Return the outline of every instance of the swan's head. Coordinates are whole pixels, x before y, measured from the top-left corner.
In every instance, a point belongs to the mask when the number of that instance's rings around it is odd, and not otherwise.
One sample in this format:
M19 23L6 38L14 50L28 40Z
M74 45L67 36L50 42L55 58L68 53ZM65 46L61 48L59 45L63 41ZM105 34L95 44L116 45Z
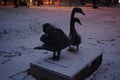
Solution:
M80 13L84 15L85 15L85 14L81 8L79 8L75 7L74 9L73 7L73 13L75 14L76 13Z
M81 25L83 24L79 21L81 20L77 18L73 18L73 23L77 22L78 23Z

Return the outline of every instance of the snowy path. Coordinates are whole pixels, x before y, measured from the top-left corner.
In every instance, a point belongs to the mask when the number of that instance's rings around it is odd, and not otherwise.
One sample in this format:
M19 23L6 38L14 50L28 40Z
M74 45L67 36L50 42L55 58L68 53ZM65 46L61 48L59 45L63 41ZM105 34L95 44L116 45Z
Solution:
M42 44L39 40L40 37L43 32L42 31L42 27L41 25L47 22L54 23L52 24L57 25L57 27L62 29L67 35L69 32L69 24L70 16L72 8L66 7L41 7L25 8L23 7L19 8L5 7L0 7L0 80L22 80L27 75L26 72L21 73L23 71L28 69L29 67L29 63L39 58L43 57L47 55L48 51L44 51L44 54L39 54L39 51L37 51L33 50L33 47ZM102 64L96 72L88 78L85 80L120 80L120 24L120 8L114 8L100 7L97 9L93 9L89 7L82 7L83 10L86 14L86 16L81 15L77 14L76 16L80 18L83 25L79 27L76 27L78 33L81 34L82 38L82 42L81 47L85 47L93 49L98 50L103 53L103 62ZM28 77L23 80L36 80L33 77L29 76ZM77 23L76 26L80 26ZM17 73L21 74L15 75ZM12 76L13 77L11 79L10 76Z

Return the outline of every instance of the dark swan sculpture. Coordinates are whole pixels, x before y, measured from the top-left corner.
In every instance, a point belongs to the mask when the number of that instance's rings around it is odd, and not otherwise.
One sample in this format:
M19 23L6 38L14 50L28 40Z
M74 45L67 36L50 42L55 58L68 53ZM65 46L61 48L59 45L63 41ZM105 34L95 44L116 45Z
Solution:
M69 37L70 41L69 50L71 51L72 50L71 45L77 46L77 49L76 50L78 51L79 46L81 42L81 37L77 32L75 28L75 22L79 23L81 25L83 24L79 21L81 20L75 17L75 13L80 13L84 15L86 14L81 10L83 9L79 8L73 8L71 15L70 24L70 30Z
M41 36L40 40L44 43L42 46L35 47L34 49L39 49L48 50L53 52L53 60L57 60L55 61L59 60L59 57L61 53L61 50L65 48L69 45L69 39L67 35L60 29L56 28L51 24L50 23L47 23L43 24L43 31L45 34Z
M73 8L71 16L70 25L70 29L69 38L61 29L55 28L56 27L49 23L47 23L43 24L43 32L46 33L42 35L40 39L44 44L41 46L36 47L33 49L38 49L52 51L53 53L53 60L57 60L55 61L59 60L62 49L63 49L69 46L69 49L71 49L71 45L77 46L77 51L79 46L79 45L81 42L81 38L78 34L75 29L75 22L79 23L80 24L81 24L80 20L78 18L74 17L74 16L76 12L79 13L83 13L81 14L85 15L82 10L81 8Z

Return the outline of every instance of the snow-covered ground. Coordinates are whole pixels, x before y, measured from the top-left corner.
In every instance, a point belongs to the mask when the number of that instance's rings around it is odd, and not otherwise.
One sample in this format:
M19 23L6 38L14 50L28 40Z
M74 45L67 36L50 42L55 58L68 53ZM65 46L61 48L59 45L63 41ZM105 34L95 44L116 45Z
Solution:
M42 6L44 7L33 7L29 8L21 7L17 8L7 7L0 7L0 80L37 80L31 76L27 76L27 71L25 70L29 69L30 65L31 62L48 55L48 51L43 51L44 54L40 54L39 51L33 49L33 47L35 47L42 44L39 39L40 39L40 37L43 33L42 28L42 24L48 22L58 26L57 27L62 29L67 35L69 32L69 23L71 11L73 7L48 7ZM98 9L94 9L90 7L82 7L82 8L86 15L85 16L78 14L75 15L80 18L83 25L81 26L80 27L77 23L76 26L77 31L82 37L82 43L80 47L88 48L92 49L97 50L103 53L103 59L102 64L96 72L85 80L120 80L120 7L99 7Z

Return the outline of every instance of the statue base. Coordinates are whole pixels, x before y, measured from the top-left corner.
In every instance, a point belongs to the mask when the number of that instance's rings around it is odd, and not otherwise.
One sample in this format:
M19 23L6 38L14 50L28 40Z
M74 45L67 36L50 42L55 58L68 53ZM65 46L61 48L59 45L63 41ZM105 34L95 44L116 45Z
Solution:
M38 80L83 80L87 77L91 75L100 65L102 62L102 53L97 52L96 50L86 49L80 48L78 52L74 53L67 51L63 50L59 61L53 61L51 57L52 55L47 56L34 62L30 64L30 71L31 75L35 77Z

